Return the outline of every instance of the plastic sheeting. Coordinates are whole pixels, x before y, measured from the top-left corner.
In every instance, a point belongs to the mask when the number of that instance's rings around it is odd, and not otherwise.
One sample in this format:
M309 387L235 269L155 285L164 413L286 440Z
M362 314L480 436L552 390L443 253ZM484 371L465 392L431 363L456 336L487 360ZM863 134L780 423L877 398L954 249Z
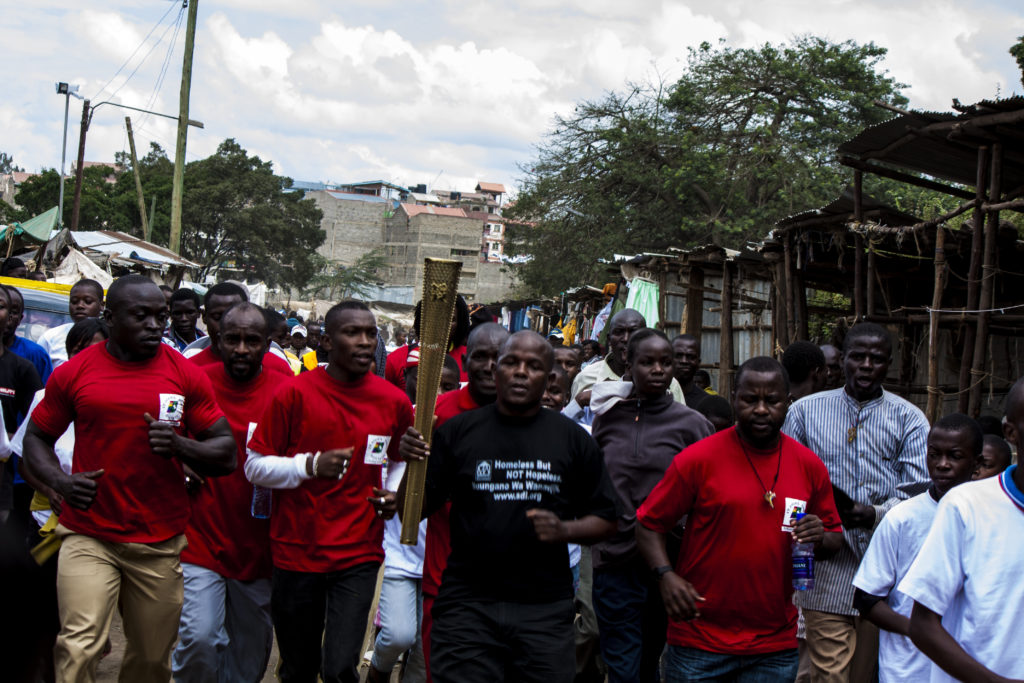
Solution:
M106 289L110 286L114 278L106 271L95 264L81 252L75 249L70 249L68 254L54 272L53 282L71 285L84 278L96 280Z

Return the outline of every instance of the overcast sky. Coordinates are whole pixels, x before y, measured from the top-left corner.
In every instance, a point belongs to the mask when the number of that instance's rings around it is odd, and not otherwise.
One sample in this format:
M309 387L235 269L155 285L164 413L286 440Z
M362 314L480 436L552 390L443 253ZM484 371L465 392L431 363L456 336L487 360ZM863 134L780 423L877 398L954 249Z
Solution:
M749 47L810 32L837 41L874 42L890 50L884 65L897 80L911 86L904 91L915 108L947 111L954 96L964 103L1022 92L1020 73L1007 50L1024 31L1024 11L1019 0L567 0L443 1L401 0L200 0L190 116L205 122L205 130L189 129L188 159L207 157L225 137L234 137L246 150L274 163L276 172L298 179L343 182L383 179L403 184L425 183L439 189L471 189L479 179L515 186L519 163L528 162L555 114L571 112L575 101L598 98L632 80L679 77L688 47L723 38L732 46ZM28 171L60 167L64 101L53 92L56 80L73 82L94 103L108 99L177 116L184 20L172 52L168 51L181 3L167 0L0 0L4 85L0 106L0 148ZM98 108L89 131L86 160L110 160L127 145L123 110L108 106ZM174 121L131 113L141 155L154 140L174 155ZM76 154L81 103L72 99L68 136L68 168ZM164 62L167 66L161 88L157 87Z

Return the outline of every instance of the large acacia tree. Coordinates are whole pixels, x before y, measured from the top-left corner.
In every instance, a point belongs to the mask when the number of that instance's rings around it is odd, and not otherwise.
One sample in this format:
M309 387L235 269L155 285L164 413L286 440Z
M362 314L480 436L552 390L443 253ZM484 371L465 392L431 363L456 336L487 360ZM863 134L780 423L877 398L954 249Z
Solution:
M305 200L301 192L288 192L291 180L274 175L271 163L250 155L233 139L228 139L208 158L188 164L185 171L182 244L183 255L202 264L204 271L228 264L245 271L248 277L262 279L273 286L281 284L303 286L315 274L316 266L313 256L326 237L320 226L322 213L313 200Z
M873 44L841 43L805 36L783 45L744 49L706 43L689 51L687 69L681 78L671 86L635 85L597 101L580 103L571 116L557 118L553 129L539 146L534 162L524 165L521 192L509 216L523 222L510 228L511 250L530 257L519 269L524 286L533 293L550 294L598 277L597 258L709 242L730 246L765 235L775 221L789 214L831 201L849 179L833 157L836 146L866 127L893 115L872 103L877 99L900 107L906 103L898 84L879 67L886 50Z

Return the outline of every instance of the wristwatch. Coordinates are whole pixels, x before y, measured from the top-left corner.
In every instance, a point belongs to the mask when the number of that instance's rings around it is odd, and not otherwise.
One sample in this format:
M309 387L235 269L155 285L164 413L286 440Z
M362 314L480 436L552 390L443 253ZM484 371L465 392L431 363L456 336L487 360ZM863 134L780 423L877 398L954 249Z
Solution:
M663 576L668 573L672 572L672 567L669 565L664 565L655 568L652 570L656 578L660 581Z

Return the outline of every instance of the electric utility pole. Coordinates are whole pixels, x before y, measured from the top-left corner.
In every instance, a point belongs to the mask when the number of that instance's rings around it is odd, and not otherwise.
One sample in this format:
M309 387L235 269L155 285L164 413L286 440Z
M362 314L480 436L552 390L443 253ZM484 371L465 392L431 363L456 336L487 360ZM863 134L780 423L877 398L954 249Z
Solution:
M174 165L169 243L169 249L175 253L180 253L183 180L186 149L187 130L189 118L189 102L198 0L183 0L188 10L180 95L179 100L179 113Z

